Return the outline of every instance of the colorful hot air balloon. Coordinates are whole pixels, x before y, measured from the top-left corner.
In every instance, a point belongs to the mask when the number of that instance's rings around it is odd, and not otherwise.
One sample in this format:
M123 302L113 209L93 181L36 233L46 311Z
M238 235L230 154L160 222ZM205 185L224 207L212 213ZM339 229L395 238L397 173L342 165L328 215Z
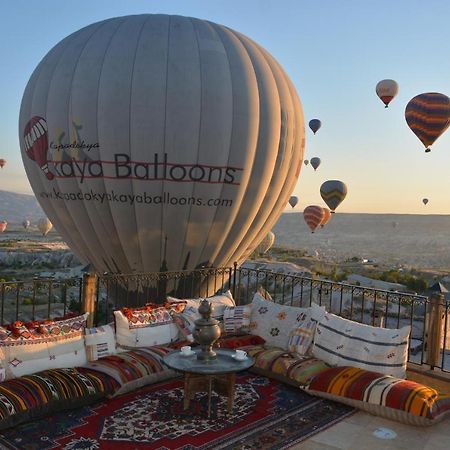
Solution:
M5 165L7 161L4 159L0 159L0 168L3 168Z
M338 180L328 180L321 185L320 192L321 196L324 201L331 210L332 213L334 213L336 209L345 198L347 194L347 189L346 185L342 182Z
M31 223L29 220L25 219L22 223L23 226L25 230L28 229Z
M308 160L304 160L304 164L307 166L309 163L309 161Z
M325 213L322 207L315 205L310 206L306 207L303 213L305 221L311 230L312 233L314 233L315 229L321 224L324 218Z
M331 213L331 211L327 208L324 207L322 208L324 212L324 217L320 225L322 229L330 220L332 216Z
M249 249L255 248L281 215L297 182L303 159L305 130L302 108L294 86L282 68L266 50L242 34L212 22L178 16L144 14L109 19L88 26L70 35L46 55L31 77L22 100L19 127L25 138L21 140L23 162L32 187L46 214L73 251L83 263L90 263L96 272L154 272L165 266L170 270L191 269L204 266L223 266L242 261ZM38 161L37 156L41 149L44 158Z
M438 137L442 135L450 125L450 98L443 94L437 93L424 93L417 96L410 100L405 109L405 116L407 124L416 135L426 148L424 152L431 152L430 146L436 141Z
M48 144L48 135L47 137L48 130L46 121L43 117L37 116L33 116L25 125L23 133L23 143L27 156L33 161L35 161L44 173L48 180L52 180L54 178L54 174L49 170L47 158Z
M273 245L275 241L275 234L271 231L269 231L269 232L263 239L259 244L256 249L256 252L260 255L262 255L266 253Z
M298 197L296 196L291 196L289 199L289 203L292 208L295 208L296 204L297 206L298 201Z
M7 221L0 221L0 233L2 233L6 230L7 226Z
M320 166L321 162L320 158L316 157L312 157L310 161L311 165L314 169L315 172L319 166Z
M312 130L314 134L321 128L321 121L318 119L313 119L309 121L309 126L311 130Z
M38 224L38 228L45 237L49 232L50 232L53 227L53 226L49 219L47 218L43 218L39 220Z
M387 109L389 104L398 93L399 89L398 83L396 81L389 79L385 79L377 83L376 88L376 93L381 100L385 105Z
M425 206L429 201L427 198L423 198L422 201Z

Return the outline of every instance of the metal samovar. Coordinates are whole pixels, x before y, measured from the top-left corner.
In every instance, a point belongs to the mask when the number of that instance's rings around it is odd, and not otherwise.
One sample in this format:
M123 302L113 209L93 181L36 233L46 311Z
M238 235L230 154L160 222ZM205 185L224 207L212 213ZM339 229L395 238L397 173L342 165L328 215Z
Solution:
M213 344L220 338L221 332L219 322L215 319L211 318L212 308L212 304L205 299L201 301L198 311L202 317L194 322L195 324L195 328L193 332L193 338L200 346L201 350L197 355L197 359L205 361L214 360L217 355L212 349Z

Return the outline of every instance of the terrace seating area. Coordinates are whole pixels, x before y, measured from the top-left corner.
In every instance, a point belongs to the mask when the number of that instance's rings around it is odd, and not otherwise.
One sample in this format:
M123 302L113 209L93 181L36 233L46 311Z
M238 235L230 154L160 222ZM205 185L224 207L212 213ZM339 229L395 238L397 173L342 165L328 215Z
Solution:
M308 308L279 304L263 297L256 291L248 304L238 306L230 291L207 298L212 304L215 318L221 322L222 336L217 345L223 348L242 349L256 360L251 372L291 385L312 395L342 403L385 419L415 426L435 425L450 414L450 396L427 385L406 378L409 338L412 326L390 329L363 324L340 317L313 303ZM58 411L87 405L104 398L113 398L133 391L144 386L175 378L179 375L164 365L163 356L192 342L192 333L198 318L199 298L175 298L168 296L164 305L148 304L141 307L123 307L114 311L114 323L93 327L88 326L89 313L57 320L33 321L27 324L17 321L0 329L1 372L0 395L0 428L5 429Z

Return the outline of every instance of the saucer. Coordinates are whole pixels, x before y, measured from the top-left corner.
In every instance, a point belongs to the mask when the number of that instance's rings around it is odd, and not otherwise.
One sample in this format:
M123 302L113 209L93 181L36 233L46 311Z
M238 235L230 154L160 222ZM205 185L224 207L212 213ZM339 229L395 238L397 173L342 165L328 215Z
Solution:
M183 356L188 357L186 356L191 356L195 354L195 352L191 350L189 353L184 353L180 351L180 354Z
M230 356L237 361L244 361L248 359L248 356L240 357L236 357L238 356L234 354Z

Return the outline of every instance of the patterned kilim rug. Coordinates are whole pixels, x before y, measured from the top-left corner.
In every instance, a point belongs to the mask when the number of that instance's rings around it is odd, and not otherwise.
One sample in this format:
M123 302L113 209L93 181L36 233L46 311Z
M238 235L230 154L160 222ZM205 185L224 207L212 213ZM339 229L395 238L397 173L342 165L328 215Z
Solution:
M183 383L180 379L149 386L129 394L91 406L55 414L50 417L12 428L0 433L0 448L9 449L44 450L48 449L89 450L103 449L107 450L176 449L182 450L233 449L251 450L258 449L286 449L352 414L354 410L350 407L310 396L300 390L267 378L245 373L237 377L235 403L232 414L227 414L227 400L223 397L213 395L211 418L207 419L207 400L204 394L198 393L187 411L183 411Z

